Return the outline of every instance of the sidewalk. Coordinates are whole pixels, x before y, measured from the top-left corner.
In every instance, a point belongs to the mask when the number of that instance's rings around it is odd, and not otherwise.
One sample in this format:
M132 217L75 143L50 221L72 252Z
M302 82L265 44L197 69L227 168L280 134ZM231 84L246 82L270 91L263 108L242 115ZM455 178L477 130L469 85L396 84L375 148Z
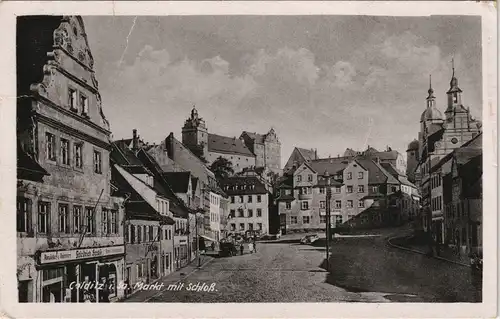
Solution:
M159 294L169 286L169 285L176 284L183 280L187 278L193 273L200 269L201 269L215 259L214 257L208 255L204 256L201 256L201 265L198 269L198 258L194 259L191 263L184 267L177 270L170 274L151 282L150 285L156 284L159 285L163 285L161 290L153 289L142 290L136 289L132 294L117 302L145 302Z
M462 254L458 253L452 248L445 246L441 246L439 250L439 255L436 254L435 247L433 250L433 256L429 255L429 246L425 245L410 244L407 242L409 238L408 236L404 237L392 237L387 241L390 246L401 249L421 254L426 255L442 260L450 262L464 266L470 267L470 262L469 258L466 254Z

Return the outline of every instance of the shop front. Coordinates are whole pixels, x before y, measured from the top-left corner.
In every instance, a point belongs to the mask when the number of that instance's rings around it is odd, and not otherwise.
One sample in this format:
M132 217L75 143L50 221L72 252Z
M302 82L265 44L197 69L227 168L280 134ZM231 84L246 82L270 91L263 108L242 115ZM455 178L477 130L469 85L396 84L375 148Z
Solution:
M188 245L187 236L177 236L175 237L174 238L174 264L176 269L182 268L182 267L186 266L189 262L188 249Z
M37 267L40 280L40 284L39 289L41 302L111 302L123 296L123 289L118 289L123 277L124 266L124 245L116 246L40 252L37 257Z

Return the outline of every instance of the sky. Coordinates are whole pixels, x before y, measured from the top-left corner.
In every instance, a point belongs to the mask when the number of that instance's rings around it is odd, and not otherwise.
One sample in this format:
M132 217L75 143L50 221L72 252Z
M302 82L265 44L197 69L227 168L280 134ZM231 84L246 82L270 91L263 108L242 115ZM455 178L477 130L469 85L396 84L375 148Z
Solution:
M316 148L320 157L342 155L347 147L362 151L369 145L383 151L388 146L405 154L407 144L418 135L420 114L425 110L430 73L439 109L444 113L446 106L446 94L452 74L452 57L465 105L470 107L473 117L480 119L482 106L481 23L479 17L451 16L409 17L325 16L171 16L149 17L89 16L84 18L89 43L95 62L95 70L103 103L103 111L110 123L114 139L131 138L134 127L145 141L158 143L172 132L181 141L181 127L194 105L205 120L210 133L239 137L242 131L265 133L274 128L281 142L283 165L295 147Z

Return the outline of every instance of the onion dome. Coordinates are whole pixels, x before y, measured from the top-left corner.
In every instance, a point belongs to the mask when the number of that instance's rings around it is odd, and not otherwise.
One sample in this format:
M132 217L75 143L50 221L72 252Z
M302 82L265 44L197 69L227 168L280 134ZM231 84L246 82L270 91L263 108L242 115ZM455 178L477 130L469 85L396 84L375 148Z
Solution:
M413 141L408 144L408 146L407 150L409 151L414 150L418 150L419 146L419 141L415 139Z

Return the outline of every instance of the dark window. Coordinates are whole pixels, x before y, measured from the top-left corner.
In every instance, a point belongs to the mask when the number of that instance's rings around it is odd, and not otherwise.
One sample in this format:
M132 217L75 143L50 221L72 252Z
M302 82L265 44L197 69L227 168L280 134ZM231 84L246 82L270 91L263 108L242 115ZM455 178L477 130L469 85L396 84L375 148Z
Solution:
M87 233L94 234L95 232L95 228L94 209L91 207L86 207L85 212L85 232Z
M62 164L66 165L70 165L69 143L69 141L65 139L61 139L61 160Z
M55 161L54 160L56 159L55 152L55 135L50 133L46 133L46 153L47 159Z
M70 88L68 91L68 102L70 109L74 112L78 112L78 107L77 109L76 100L77 96L76 90Z
M260 203L261 201L261 195L257 195L257 202Z
M67 204L60 204L59 207L59 232L62 233L68 233L70 232L70 228L69 221L70 223L69 212L69 208Z
M75 162L75 166L78 168L82 168L83 164L82 152L83 148L83 144L81 143L75 143L74 146L75 151L74 152Z
M39 233L48 233L50 229L49 230L50 220L50 203L46 202L39 202L38 209L38 214L37 218L38 230Z
M262 209L258 208L257 211L257 217L261 217L262 215Z
M82 217L82 207L80 206L73 206L73 229L75 233L81 233L82 231L81 227L82 227L81 219Z
M86 96L82 95L80 95L80 104L82 108L82 113L83 115L87 115L89 114L88 99Z
M30 232L31 230L31 200L25 198L19 197L21 198L17 198L17 231L20 232Z
M94 172L100 174L102 173L102 163L101 152L97 151L94 151Z

